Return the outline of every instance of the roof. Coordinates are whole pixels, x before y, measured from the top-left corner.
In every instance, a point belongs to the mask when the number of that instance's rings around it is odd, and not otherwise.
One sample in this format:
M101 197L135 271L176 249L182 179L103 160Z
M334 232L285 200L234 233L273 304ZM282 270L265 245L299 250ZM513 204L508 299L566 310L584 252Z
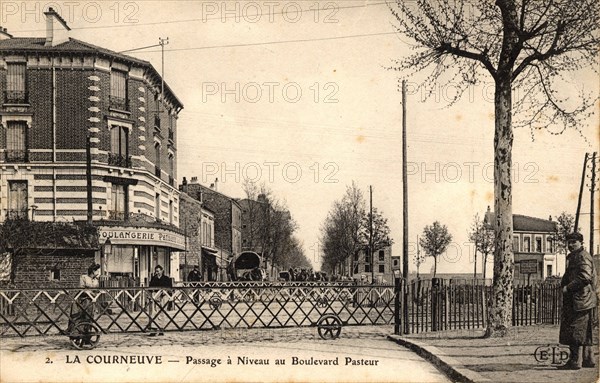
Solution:
M92 54L117 58L131 64L136 64L148 68L153 76L160 80L160 75L150 62L136 58L104 48L79 40L72 38L65 42L54 46L45 46L46 39L37 37L15 37L10 39L0 40L0 52L4 51L17 52L33 52L56 53L71 53ZM183 108L183 104L175 95L165 82L165 90L175 101L179 107Z
M522 215L517 214L513 214L513 232L543 232L554 233L556 229L557 222L545 219ZM488 211L485 215L484 222L489 225L493 222L494 218L494 212Z

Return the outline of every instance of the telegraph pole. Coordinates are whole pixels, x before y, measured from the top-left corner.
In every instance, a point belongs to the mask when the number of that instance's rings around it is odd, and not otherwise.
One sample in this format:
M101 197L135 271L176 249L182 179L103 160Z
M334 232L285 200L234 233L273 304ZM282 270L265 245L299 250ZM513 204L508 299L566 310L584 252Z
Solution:
M594 212L595 202L594 198L596 183L596 166L597 152L594 152L592 156L591 163L592 167L591 172L590 197L591 195L590 204L590 235L589 233L590 239L589 251L593 256L594 250Z
M370 198L370 203L369 226L369 247L368 251L370 255L371 261L371 272L372 276L371 283L373 284L375 283L374 260L373 248L373 244L372 240L373 240L373 219L372 196L372 185L369 186Z
M577 207L575 218L574 228L573 231L576 232L578 231L579 216L580 216L581 203L583 191L585 180L586 167L588 158L588 153L585 153L581 180Z
M402 175L403 181L403 267L402 274L404 282L403 293L403 315L404 333L408 334L408 317L409 315L407 301L408 303L408 274L409 270L408 249L408 198L407 175L407 151L406 116L407 112L406 107L406 80L402 80L402 161L403 171Z

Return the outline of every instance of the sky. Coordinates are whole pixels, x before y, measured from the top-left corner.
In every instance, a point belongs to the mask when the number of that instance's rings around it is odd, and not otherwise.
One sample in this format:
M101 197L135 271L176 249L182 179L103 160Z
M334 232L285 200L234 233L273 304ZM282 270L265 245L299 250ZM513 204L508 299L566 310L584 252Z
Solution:
M402 254L402 111L398 72L388 69L394 60L412 53L412 42L394 33L394 20L385 1L85 1L0 1L0 24L16 37L44 36L44 10L53 5L72 29L69 36L119 52L144 47L155 46L126 53L152 63L185 106L178 118L178 180L195 176L206 186L218 179L218 190L233 197L244 197L242 182L245 176L265 185L287 205L298 226L297 234L315 268L320 266L319 230L333 202L342 197L347 186L356 181L368 200L369 185L373 186L373 204L387 217L394 243L392 255ZM438 264L438 273L470 272L473 268L473 249L467 240L469 228L475 214L484 215L488 205L493 208L493 88L490 77L486 83L472 86L458 103L448 106L456 88L450 83L420 85L415 81L409 81L407 104L408 182L409 194L409 239L411 251L423 228L437 220L446 225L453 236L453 244ZM584 154L598 149L598 113L580 127L582 134L569 130L558 136L546 131L515 130L513 157L513 213L543 218L555 217L564 211L575 214ZM597 92L599 86L597 74L581 74L560 91L567 97L580 89ZM589 231L589 214L582 215L581 224L587 242ZM168 38L162 69L159 38ZM590 212L590 196L585 193L581 211ZM431 258L420 269L427 272L433 265ZM596 244L600 243L596 221ZM432 89L432 97L424 97Z

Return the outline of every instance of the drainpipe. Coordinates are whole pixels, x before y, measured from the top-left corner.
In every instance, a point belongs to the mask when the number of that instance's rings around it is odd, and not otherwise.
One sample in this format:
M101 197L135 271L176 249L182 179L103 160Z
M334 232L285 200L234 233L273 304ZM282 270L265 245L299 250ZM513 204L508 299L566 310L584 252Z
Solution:
M56 160L57 162L56 153L56 100L57 96L56 87L56 69L54 63L54 58L52 57L52 111L52 151L53 173L52 182L53 204L53 221L56 221L57 215L57 206L56 175Z

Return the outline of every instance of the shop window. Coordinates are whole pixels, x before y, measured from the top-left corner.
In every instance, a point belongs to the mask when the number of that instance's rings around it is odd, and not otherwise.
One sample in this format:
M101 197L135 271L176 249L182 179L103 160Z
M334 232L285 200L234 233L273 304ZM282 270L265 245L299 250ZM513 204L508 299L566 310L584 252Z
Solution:
M8 219L28 219L28 194L27 181L17 180L19 181L8 181Z
M27 123L23 121L7 121L6 144L6 153L5 157L7 162L28 162L27 133Z

